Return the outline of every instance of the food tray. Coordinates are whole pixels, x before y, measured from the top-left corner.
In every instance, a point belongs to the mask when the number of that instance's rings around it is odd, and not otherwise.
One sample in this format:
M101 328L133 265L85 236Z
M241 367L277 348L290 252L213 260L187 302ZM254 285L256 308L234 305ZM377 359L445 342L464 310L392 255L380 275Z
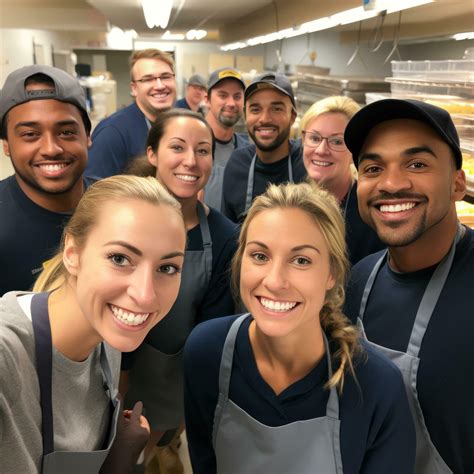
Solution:
M392 75L394 78L423 80L423 81L474 82L474 60L465 59L467 60L435 60L413 61L391 61Z

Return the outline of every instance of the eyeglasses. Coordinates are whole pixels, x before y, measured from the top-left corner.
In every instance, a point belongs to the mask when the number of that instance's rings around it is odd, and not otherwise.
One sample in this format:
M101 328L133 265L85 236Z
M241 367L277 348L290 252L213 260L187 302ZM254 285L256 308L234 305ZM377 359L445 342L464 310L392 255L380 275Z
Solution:
M175 75L175 74L170 73L166 73L159 76L146 76L142 78L132 81L134 82L138 82L142 84L149 85L159 80L164 84L168 84L174 81Z
M305 146L312 148L318 148L325 139L329 148L334 151L345 151L347 148L342 135L336 135L328 137L324 137L316 132L308 132L304 130L303 132L303 142Z

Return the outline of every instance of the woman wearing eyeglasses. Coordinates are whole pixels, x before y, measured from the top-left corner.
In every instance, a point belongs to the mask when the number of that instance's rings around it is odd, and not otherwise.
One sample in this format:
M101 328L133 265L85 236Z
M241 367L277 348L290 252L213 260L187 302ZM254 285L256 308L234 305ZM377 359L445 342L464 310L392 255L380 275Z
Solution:
M344 132L347 124L352 117L360 108L358 104L350 98L341 96L331 96L313 104L304 115L300 122L300 126L303 142L303 152L304 164L309 178L323 186L335 196L339 202L345 219L346 227L346 240L348 248L350 262L352 266L364 257L385 247L371 228L363 222L358 211L357 192L357 181L351 167L353 157L344 142Z

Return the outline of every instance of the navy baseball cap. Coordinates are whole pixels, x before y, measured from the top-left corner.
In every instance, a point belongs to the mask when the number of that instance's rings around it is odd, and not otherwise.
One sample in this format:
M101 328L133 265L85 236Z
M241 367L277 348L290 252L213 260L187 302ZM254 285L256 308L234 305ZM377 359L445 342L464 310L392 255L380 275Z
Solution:
M296 112L296 103L293 89L289 80L287 77L281 74L271 72L267 72L256 77L248 86L244 94L244 104L250 96L259 90L272 88L277 90L283 94L289 97Z
M215 86L220 82L226 79L233 79L237 81L241 84L242 88L245 89L245 83L243 77L240 72L235 69L228 67L224 67L216 70L212 72L209 78L208 87L208 91Z
M436 106L417 100L384 99L379 101L374 102L364 107L353 116L345 129L344 138L347 148L351 151L355 166L358 167L358 163L360 152L370 131L377 125L385 121L400 119L411 119L423 122L435 130L442 140L450 146L454 154L457 169L462 168L462 156L460 145L459 137L454 124L449 113L445 110Z
M5 116L13 108L26 102L33 100L41 100L52 99L73 104L79 109L87 132L89 133L91 129L91 123L87 113L86 97L83 88L74 77L62 70L54 67L43 65L32 65L17 69L8 75L0 92L0 122L3 126ZM42 74L50 78L54 85L54 89L34 90L26 90L25 85L27 80L37 74Z

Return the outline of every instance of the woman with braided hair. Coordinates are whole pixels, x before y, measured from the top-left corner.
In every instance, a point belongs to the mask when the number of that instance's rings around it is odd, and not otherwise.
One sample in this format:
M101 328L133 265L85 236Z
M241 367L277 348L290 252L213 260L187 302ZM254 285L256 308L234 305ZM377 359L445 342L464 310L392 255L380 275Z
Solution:
M357 330L341 312L348 265L343 221L337 201L329 192L310 184L269 186L266 193L256 198L242 226L238 249L232 264L233 283L249 313L212 320L197 326L188 340L185 349L185 390L186 430L194 473L354 473L413 473L415 450L415 434L401 375L393 364L360 340Z

